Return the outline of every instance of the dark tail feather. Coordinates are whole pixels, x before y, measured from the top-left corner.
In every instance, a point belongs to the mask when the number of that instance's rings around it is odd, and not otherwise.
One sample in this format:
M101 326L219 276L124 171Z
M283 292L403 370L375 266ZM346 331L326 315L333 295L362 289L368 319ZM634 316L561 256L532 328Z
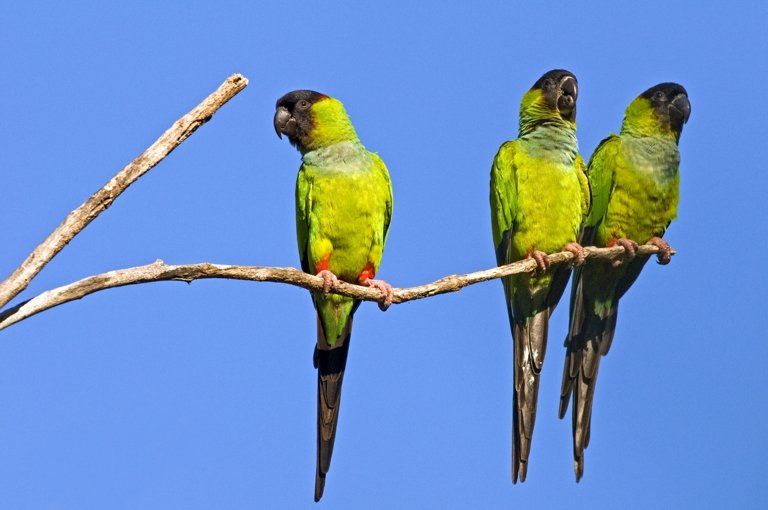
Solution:
M601 355L595 341L589 341L581 351L581 363L576 378L573 390L574 407L572 413L573 448L574 464L574 469L577 483L582 478L584 466L584 450L588 447L591 424L591 415L594 392Z
M561 393L559 409L559 419L564 417L568 407L573 386L581 361L581 345L576 345L583 340L582 330L584 330L585 310L582 268L577 268L574 275L571 293L569 316L569 328L565 343L567 349L564 366L561 388Z
M591 429L591 416L595 389L601 357L607 353L612 342L615 331L618 306L616 302L604 318L593 315L572 318L572 329L569 333L567 354L564 369L559 414L562 419L567 409L569 396L572 391L574 401L572 416L574 469L577 483L582 478L584 467L584 451L589 445Z
M351 336L352 316L350 316L342 334L333 348L328 347L319 319L318 323L318 340L314 355L314 364L318 371L317 426L317 454L315 492L314 498L315 502L319 501L323 494L326 475L329 471L338 421L342 385Z
M525 481L533 431L535 424L539 379L546 349L548 321L552 309L547 309L530 318L525 324L516 322L513 324L514 358L513 421L512 454L512 482L516 484L518 477L521 483Z

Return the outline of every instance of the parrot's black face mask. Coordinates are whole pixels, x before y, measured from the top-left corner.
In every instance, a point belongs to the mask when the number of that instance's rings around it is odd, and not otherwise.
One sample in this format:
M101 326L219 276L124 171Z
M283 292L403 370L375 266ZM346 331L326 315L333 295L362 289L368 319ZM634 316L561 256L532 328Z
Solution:
M556 109L564 120L575 122L576 116L576 103L578 95L578 84L575 75L565 70L552 70L543 75L534 85L531 89L540 89L543 96L551 108Z
M286 94L279 99L276 104L276 109L273 121L274 127L278 137L287 136L292 145L296 146L309 135L313 127L313 121L311 109L313 104L318 101L327 97L323 94L309 90L298 90Z
M691 106L688 97L687 92L684 87L676 83L662 83L650 88L640 95L649 100L663 123L668 125L673 131L679 135L682 131L683 125L688 121L691 111Z

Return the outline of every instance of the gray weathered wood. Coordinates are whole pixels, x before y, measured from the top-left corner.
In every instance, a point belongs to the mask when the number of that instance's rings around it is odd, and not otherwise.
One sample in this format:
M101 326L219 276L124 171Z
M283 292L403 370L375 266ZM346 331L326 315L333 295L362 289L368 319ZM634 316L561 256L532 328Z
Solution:
M284 283L314 291L322 291L323 282L321 278L293 268L222 265L207 263L187 265L167 265L161 259L151 264L118 270L88 277L73 283L47 291L27 301L0 313L0 330L43 311L106 289L149 282L174 280L188 282L199 279L217 278ZM514 274L531 272L536 269L536 262L530 258L510 264L461 275L450 275L433 282L413 287L394 289L393 303L397 304L460 290L464 287ZM378 290L341 281L333 293L362 300L380 302L382 297ZM624 255L624 248L620 246L606 248L586 247L586 264L593 260L614 260ZM572 252L558 252L548 256L551 267L570 262L574 256ZM659 248L651 245L640 245L636 255L658 254Z
M196 107L179 119L148 148L120 171L78 208L69 213L62 223L0 284L0 309L27 287L29 283L58 252L92 221L112 204L130 185L155 166L202 125L209 120L216 111L247 86L248 80L240 74L234 74Z

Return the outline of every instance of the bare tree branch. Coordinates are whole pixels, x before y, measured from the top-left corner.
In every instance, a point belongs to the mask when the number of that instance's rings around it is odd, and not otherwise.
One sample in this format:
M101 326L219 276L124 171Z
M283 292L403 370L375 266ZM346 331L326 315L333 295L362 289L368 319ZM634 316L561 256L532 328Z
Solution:
M43 311L105 289L143 283L171 280L189 282L199 279L216 278L285 283L314 291L322 291L323 283L322 278L291 268L221 265L206 263L187 265L167 265L161 259L151 264L118 270L88 277L70 284L47 291L0 314L0 330ZM394 289L393 303L397 304L460 290L466 286L514 274L533 272L536 268L536 262L530 258L510 264L462 275L450 275L430 283L413 287ZM333 293L367 301L381 301L381 294L372 288L340 282ZM624 248L619 246L608 248L586 247L586 259L613 260L624 255ZM558 252L548 256L551 267L571 261L575 255L569 252ZM642 244L637 251L637 255L657 254L659 250L656 246Z
M222 106L247 86L248 80L240 74L233 74L219 88L207 97L196 107L179 119L148 148L120 171L78 208L69 213L62 223L32 252L16 270L0 284L0 309L19 293L25 289L29 283L56 254L93 220L113 203L117 197L133 183L156 165L208 120Z

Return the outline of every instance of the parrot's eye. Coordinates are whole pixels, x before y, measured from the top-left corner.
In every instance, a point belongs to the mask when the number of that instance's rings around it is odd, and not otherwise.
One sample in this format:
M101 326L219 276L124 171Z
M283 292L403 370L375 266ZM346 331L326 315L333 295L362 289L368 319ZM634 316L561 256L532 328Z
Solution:
M665 94L661 91L656 91L653 96L654 100L661 101L665 98Z
M304 100L300 100L297 104L298 107L303 110L307 109L310 105L308 101Z
M553 80L549 78L546 78L542 84L542 89L548 91L553 89L555 84Z

